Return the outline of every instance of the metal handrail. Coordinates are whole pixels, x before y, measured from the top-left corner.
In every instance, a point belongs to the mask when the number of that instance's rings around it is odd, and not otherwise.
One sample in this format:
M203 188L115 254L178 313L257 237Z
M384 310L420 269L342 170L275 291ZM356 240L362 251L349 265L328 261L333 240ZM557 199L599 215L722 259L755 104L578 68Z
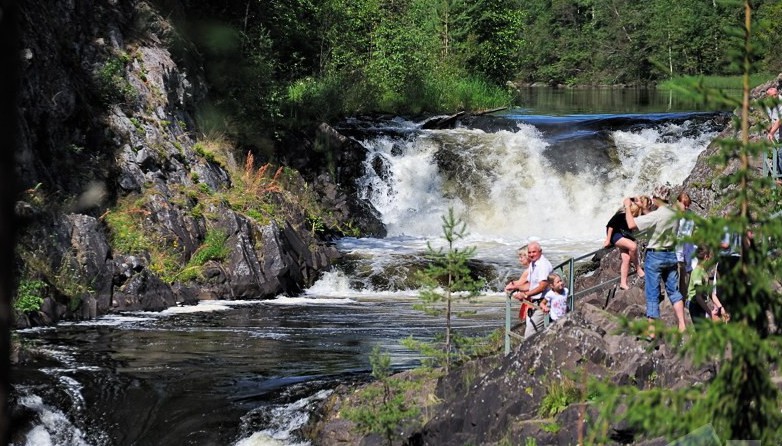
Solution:
M769 163L769 159L767 155L764 156L762 165L763 169L763 177L771 176L772 180L774 180L782 178L782 172L778 171L778 147L773 147L769 149L771 156L771 163ZM776 182L774 181L774 186L776 186Z
M554 267L553 271L560 270L563 275L566 274L568 279L568 307L571 312L575 310L575 302L576 298L598 290L610 285L616 286L620 278L619 276L607 280L589 288L575 292L575 282L574 271L576 262L592 257L599 252L607 248L601 248L577 257L572 257L562 262ZM511 294L508 294L506 299L505 336L505 355L510 354L511 320ZM651 228L635 233L636 240L645 239L651 234ZM543 324L548 325L548 314ZM568 266L568 274L565 273L565 266Z

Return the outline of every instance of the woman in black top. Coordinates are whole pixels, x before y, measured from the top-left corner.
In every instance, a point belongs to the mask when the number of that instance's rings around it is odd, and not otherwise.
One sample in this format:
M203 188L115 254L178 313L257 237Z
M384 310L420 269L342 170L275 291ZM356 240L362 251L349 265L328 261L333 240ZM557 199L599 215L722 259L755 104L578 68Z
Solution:
M613 246L619 248L622 262L620 268L620 288L624 290L630 289L627 281L630 265L631 263L635 265L638 276L643 278L644 274L643 267L639 260L638 253L637 244L627 224L624 211L621 210L614 214L606 225L606 238L604 244L606 248ZM631 206L631 213L635 218L643 212L638 198L632 198L633 202Z

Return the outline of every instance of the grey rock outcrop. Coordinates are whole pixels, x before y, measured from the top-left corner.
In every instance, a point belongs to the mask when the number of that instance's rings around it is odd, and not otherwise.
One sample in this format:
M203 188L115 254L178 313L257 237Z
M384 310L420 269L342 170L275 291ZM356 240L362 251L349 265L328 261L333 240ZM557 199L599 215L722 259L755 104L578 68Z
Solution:
M22 56L17 169L23 191L16 208L23 223L19 238L19 271L22 279L44 282L42 311L17 315L18 326L56 323L61 318L90 318L113 311L160 310L176 304L192 304L201 299L259 299L300 292L340 255L315 234L295 194L309 188L295 172L287 176L292 193L273 188L246 193L264 193L286 218L256 218L252 210L242 209L219 197L238 185L232 175L242 174L231 147L218 150L205 148L194 137L198 132L193 115L207 91L195 52L178 36L175 28L156 11L152 3L136 0L85 5L68 1L45 6L28 0L20 4ZM358 229L381 235L384 229L371 208L363 209L352 190L346 191L326 174L313 195L335 210L326 226L340 227L359 214ZM182 280L181 271L202 247L211 230L225 233L227 255L196 266L198 273ZM338 161L359 168L363 151L357 144ZM123 234L117 217L133 220L133 232ZM307 166L306 148L291 148ZM179 47L176 57L168 48Z

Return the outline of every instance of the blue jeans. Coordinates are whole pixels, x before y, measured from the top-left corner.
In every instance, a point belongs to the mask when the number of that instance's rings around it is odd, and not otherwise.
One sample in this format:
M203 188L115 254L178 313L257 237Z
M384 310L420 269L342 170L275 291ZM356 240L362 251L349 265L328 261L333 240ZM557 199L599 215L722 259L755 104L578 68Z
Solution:
M659 304L662 299L660 285L660 280L664 281L666 292L672 305L684 299L678 288L679 278L677 268L677 259L674 251L664 252L646 251L644 266L645 278L646 316L650 318L656 319L660 318Z

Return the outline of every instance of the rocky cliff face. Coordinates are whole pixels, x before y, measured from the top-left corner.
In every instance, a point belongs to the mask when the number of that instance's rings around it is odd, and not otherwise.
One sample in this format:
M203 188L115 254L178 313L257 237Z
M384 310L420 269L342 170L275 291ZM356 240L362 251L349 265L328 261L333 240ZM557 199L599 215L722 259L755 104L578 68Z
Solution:
M16 207L21 224L18 251L19 280L34 283L46 297L41 311L20 313L16 325L49 324L65 317L87 318L117 310L159 310L180 303L193 303L200 299L268 298L283 293L298 293L339 255L317 237L315 220L324 228L343 228L361 208L323 172L315 191L294 171L282 169L275 173L253 163L243 168L230 144L203 144L194 117L199 103L207 93L195 53L148 1L79 1L45 2L24 1L20 4L22 76L19 103L17 170L23 191ZM204 251L209 232L222 234L222 252L194 265L194 254ZM369 208L357 229L382 234L382 225L374 218ZM362 150L354 144L344 151L354 166L361 162ZM334 209L328 216L319 216L317 209ZM306 146L290 152L307 153Z

